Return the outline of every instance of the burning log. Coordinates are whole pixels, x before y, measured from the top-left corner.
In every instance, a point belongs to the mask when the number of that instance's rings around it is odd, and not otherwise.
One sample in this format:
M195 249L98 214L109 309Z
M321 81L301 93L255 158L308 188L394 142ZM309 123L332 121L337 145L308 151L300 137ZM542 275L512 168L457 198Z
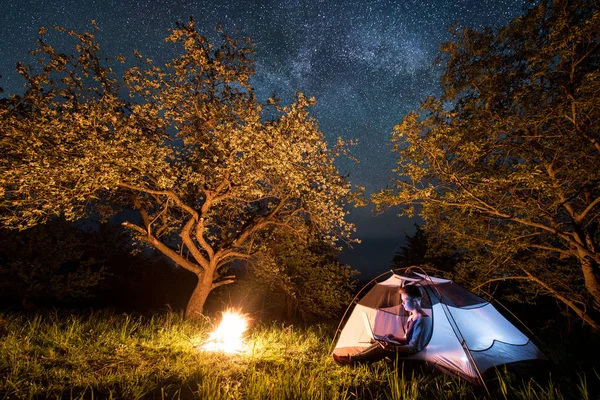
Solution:
M198 346L201 350L208 351L219 351L230 354L238 353L244 351L246 346L244 340L244 335L248 328L250 319L247 315L233 309L227 309L222 315L222 320L216 329L210 333L208 339Z

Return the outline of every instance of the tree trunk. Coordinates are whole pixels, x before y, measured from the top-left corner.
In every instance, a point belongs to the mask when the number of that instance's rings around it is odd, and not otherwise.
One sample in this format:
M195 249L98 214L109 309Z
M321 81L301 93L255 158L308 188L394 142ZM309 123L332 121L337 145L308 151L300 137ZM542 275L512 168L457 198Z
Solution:
M287 302L286 317L288 321L292 321L294 317L295 304L294 306L295 300L292 298L288 297Z
M204 274L198 276L198 281L196 286L187 304L185 314L185 318L190 320L199 319L203 314L203 308L208 296L212 290L212 276L209 274L204 273Z

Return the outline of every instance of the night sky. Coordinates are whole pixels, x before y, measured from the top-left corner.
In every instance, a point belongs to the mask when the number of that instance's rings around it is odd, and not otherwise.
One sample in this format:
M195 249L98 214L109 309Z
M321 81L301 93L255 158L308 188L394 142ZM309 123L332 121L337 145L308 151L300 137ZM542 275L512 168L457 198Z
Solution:
M528 0L477 0L321 1L317 0L261 1L236 1L80 0L64 1L0 0L0 84L6 95L23 91L23 82L15 71L16 61L28 61L27 51L33 48L39 27L57 25L78 31L91 30L90 21L95 19L100 29L97 38L105 56L123 55L131 60L133 47L159 64L175 55L173 47L163 42L170 28L193 17L200 31L207 37L214 37L213 27L220 24L228 34L239 30L239 36L248 36L255 45L256 76L253 83L261 101L273 94L289 102L297 89L318 100L313 112L328 140L333 144L337 137L360 140L353 152L360 160L359 165L343 160L338 165L342 173L349 174L353 183L366 186L367 194L384 188L393 176L395 157L390 151L389 134L395 125L426 96L438 94L441 68L434 64L440 44L449 38L448 27L455 22L471 27L498 26L523 13ZM403 244L405 233L413 234L415 220L399 219L392 210L374 219L369 208L351 210L351 220L357 224L357 235L363 243L343 252L341 260L364 272L363 277L386 270L397 247Z

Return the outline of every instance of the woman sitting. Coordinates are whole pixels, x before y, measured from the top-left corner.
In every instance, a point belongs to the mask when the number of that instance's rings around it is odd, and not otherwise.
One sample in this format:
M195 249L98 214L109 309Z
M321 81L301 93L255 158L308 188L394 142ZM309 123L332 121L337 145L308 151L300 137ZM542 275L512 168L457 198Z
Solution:
M401 288L399 291L401 296L404 309L410 313L404 337L400 338L388 333L384 338L401 344L397 345L384 341L376 341L370 346L359 353L353 355L341 356L333 354L334 361L341 365L347 365L356 362L373 362L381 360L387 357L392 359L398 356L415 354L424 348L432 333L432 320L421 307L422 294L418 287L410 285Z

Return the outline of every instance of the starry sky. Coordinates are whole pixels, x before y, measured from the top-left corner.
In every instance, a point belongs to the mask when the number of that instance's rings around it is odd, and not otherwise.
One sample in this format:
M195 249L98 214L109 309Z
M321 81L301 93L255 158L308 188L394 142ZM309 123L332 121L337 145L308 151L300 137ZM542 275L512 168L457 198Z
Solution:
M157 62L163 62L175 55L172 47L163 41L170 28L193 17L202 33L209 38L215 36L213 27L221 25L227 33L239 32L238 36L249 37L255 45L256 74L252 83L262 101L273 94L289 102L297 90L317 99L313 112L328 140L334 144L337 137L360 141L352 150L361 162L357 164L343 159L337 167L354 183L365 186L368 194L386 187L392 177L396 158L390 151L389 134L395 125L426 96L439 94L439 78L443 70L435 61L441 43L449 39L448 28L452 23L478 28L499 26L522 14L530 2L526 0L356 0L349 1L301 0L244 1L240 0L67 0L0 0L0 84L6 95L23 91L23 82L14 70L17 61L28 61L28 50L33 49L39 27L57 25L80 31L90 30L90 21L95 20L100 29L97 38L106 57L121 55L131 59L133 48ZM397 218L393 210L374 218L370 208L351 209L350 220L357 224L357 237L364 242L342 252L342 261L363 272L362 278L387 270L396 249L404 243L405 233L413 234L415 220Z

